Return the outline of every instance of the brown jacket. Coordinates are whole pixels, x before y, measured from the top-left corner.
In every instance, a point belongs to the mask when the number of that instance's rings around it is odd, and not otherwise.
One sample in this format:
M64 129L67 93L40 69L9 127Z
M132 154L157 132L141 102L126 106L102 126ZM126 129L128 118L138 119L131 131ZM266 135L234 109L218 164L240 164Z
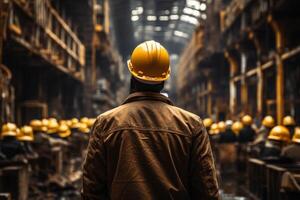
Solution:
M164 200L173 199L177 200L196 199L209 199L207 200L219 199L217 179L211 148L207 133L200 118L193 114L173 106L168 98L158 93L144 93L138 92L130 95L122 105L99 116L96 121L92 131L87 154L83 168L83 182L82 199L96 200L105 199L119 200L123 199L134 200Z

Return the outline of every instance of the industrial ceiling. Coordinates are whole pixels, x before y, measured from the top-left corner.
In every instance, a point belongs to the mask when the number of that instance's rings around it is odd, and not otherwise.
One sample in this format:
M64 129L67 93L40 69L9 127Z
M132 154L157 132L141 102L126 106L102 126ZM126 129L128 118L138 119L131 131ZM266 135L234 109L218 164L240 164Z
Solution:
M109 0L110 5L112 22L112 30L118 47L120 52L125 59L129 56L135 45L146 40L155 40L167 47L171 54L179 54L190 38L196 27L206 19L206 12L207 4L212 0Z

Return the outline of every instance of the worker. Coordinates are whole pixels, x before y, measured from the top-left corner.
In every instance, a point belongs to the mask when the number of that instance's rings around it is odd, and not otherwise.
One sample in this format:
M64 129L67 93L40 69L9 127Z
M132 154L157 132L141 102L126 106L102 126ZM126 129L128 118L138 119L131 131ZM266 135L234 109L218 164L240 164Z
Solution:
M56 119L52 118L50 118L49 121L47 129L47 133L50 137L58 139L61 137L58 135L58 131L59 125Z
M231 120L226 120L225 125L225 129L224 134L221 135L221 137L220 142L227 143L232 143L236 142L237 138L235 134L232 130L233 121Z
M22 144L25 150L26 156L26 157L30 159L34 159L38 158L38 154L34 151L31 144L34 140L33 130L32 127L28 126L24 126L20 129L20 133L17 137L17 138Z
M48 175L50 171L50 167L52 159L51 152L50 136L47 133L49 124L49 120L45 118L41 120L37 119L34 119L29 122L31 123L29 123L33 131L34 135L34 140L31 145L32 145L33 149L39 156L37 162L37 166L38 170L37 175L39 180L45 184L47 184L44 182L48 179Z
M238 172L243 173L245 170L245 161L247 158L246 153L247 155L247 153L245 145L242 144L242 145L238 143L236 149L236 170L237 168ZM236 135L237 139L239 138L242 131L244 127L243 123L239 121L235 121L237 122L234 122L231 128L234 134Z
M293 137L293 133L294 135L295 130L294 130L296 126L295 119L291 116L285 116L283 119L283 126L287 127L288 128L291 135L291 140Z
M256 134L254 129L252 127L253 120L251 116L250 115L246 115L242 117L243 129L241 130L239 135L238 138L239 143L247 143L253 141Z
M300 127L296 127L298 128L295 128L295 132L292 139L292 143L283 148L282 151L281 155L284 159L285 158L289 159L295 162L300 162L300 131Z
M251 155L254 157L259 157L261 154L268 136L271 130L275 125L275 121L273 117L269 115L267 116L265 116L262 121L262 124L258 131L255 139L251 145L250 146Z
M8 160L19 159L20 157L22 161L24 156L26 151L25 150L19 141L16 139L18 132L17 126L13 123L7 123L2 126L1 139L2 137L1 144L1 148L2 152Z
M233 132L236 136L237 137L238 137L240 133L243 128L243 124L239 121L237 121L233 123L231 128Z
M217 123L213 123L210 127L208 134L209 132L209 136L212 142L215 143L219 141L220 134L219 136L220 131Z
M221 121L217 123L218 128L219 132L218 137L219 135L219 142L222 143L222 140L224 136L224 134L226 130L226 125L224 121Z
M137 46L134 50L128 63L128 68L132 75L131 79L130 94L122 105L99 116L92 129L87 155L83 167L83 188L82 193L83 199L146 199L219 199L219 191L213 157L207 132L199 117L174 106L168 97L160 94L164 87L164 81L170 77L170 60L167 50L160 44L154 41L147 41Z
M264 149L263 149L261 157L264 159L279 159L282 149L290 140L290 135L289 131L286 127L279 125L277 126L276 126L271 130L266 142L265 143Z
M211 127L212 123L213 125L213 120L210 118L205 118L203 121L203 123L208 133L209 133L209 131Z

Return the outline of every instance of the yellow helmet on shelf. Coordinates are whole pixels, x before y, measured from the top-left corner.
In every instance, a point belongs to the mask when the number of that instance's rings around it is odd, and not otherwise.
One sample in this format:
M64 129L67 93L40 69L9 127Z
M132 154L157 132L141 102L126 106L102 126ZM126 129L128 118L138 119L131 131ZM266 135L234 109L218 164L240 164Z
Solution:
M268 136L268 139L271 140L281 141L285 142L289 142L290 140L290 134L289 130L285 127L280 125L276 126L270 131L270 132Z
M245 115L244 117L243 115L241 122L242 120L243 125L248 126L252 124L253 120L251 116L249 115Z
M210 118L205 118L203 121L203 123L205 127L206 128L210 128L213 123L213 120Z
M283 125L286 126L293 126L297 123L295 123L295 119L291 116L285 116L283 119Z
M34 120L31 120L29 124L33 130L34 131L42 131L42 125L43 127L42 121L37 119L32 119Z
M42 119L42 126L41 131L43 132L47 132L48 129L49 121L48 119Z
M233 132L237 135L238 135L243 128L243 124L239 121L235 121L237 122L234 122L231 128Z
M3 125L2 128L1 137L5 137L10 136L16 137L17 135L17 128L16 124L12 123L7 123Z
M211 135L215 135L220 133L219 128L217 123L213 123L210 128L209 133Z
M80 119L80 122L86 124L88 124L89 120L89 118L85 117L84 117Z
M72 117L71 122L70 128L73 129L78 129L80 125L79 120L77 118L73 118Z
M269 115L267 117L266 115L262 121L262 125L268 128L271 128L275 126L275 121L273 117Z
M292 142L297 143L299 143L300 145L300 127L297 127L296 129L295 127L295 131L292 139Z
M49 123L47 129L48 127L47 132L49 134L57 133L59 126L58 122L55 120L49 120Z
M68 124L61 124L59 127L57 133L58 131L58 135L62 138L65 138L70 136L71 134L71 132L68 126L66 125Z
M218 128L220 132L225 132L226 130L226 123L224 121L220 121L218 124Z
M17 139L21 141L26 141L30 142L34 141L33 128L30 126L24 126L20 129L20 133L17 138Z
M90 131L90 129L89 129L87 124L81 123L80 124L78 130L83 133L89 133Z
M137 78L142 80L156 82L160 82L168 79L170 75L171 68L170 67L170 60L169 55L166 49L159 43L152 40L151 41L147 41L140 44L135 48L131 56L131 59L127 62L129 70L133 76Z

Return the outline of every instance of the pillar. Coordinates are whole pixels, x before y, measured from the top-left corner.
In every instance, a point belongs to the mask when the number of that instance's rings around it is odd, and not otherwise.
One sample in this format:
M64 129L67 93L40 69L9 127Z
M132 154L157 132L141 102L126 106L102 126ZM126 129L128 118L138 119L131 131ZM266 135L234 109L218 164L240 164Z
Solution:
M227 51L224 54L224 55L228 62L230 66L230 81L229 85L230 89L229 94L230 92L230 97L229 102L230 100L229 107L230 105L229 111L230 109L230 115L234 115L234 114L236 111L236 99L237 101L236 94L236 87L233 79L238 67L237 63L233 56Z
M284 114L284 75L283 62L281 56L283 48L283 32L278 22L274 20L273 16L269 15L267 20L273 30L275 34L276 50L275 58L276 68L276 113L277 123L280 124L282 123L282 119Z

